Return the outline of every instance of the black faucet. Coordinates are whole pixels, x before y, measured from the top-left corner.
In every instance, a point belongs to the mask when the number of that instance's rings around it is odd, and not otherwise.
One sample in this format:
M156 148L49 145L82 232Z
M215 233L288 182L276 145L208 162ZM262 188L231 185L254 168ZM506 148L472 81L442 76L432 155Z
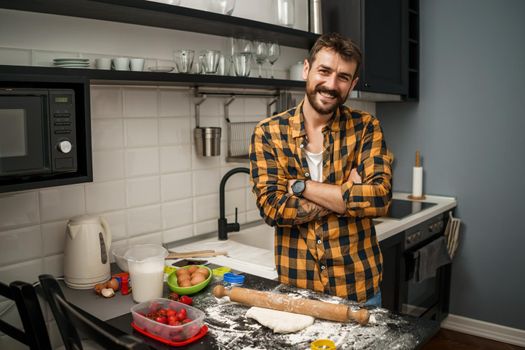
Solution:
M250 174L249 168L243 167L237 167L229 171L222 177L220 185L220 194L219 192L220 200L220 216L218 220L218 240L228 240L228 232L237 232L240 230L240 226L237 220L237 207L235 210L235 223L228 223L225 214L225 186L228 179L233 175L237 173L243 173Z

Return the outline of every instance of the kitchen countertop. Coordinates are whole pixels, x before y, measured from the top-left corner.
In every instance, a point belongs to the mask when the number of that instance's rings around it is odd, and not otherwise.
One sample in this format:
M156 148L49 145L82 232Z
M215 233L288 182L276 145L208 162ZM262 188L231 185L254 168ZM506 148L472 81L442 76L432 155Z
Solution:
M383 308L370 308L371 320L367 326L360 326L355 323L342 323L326 321L317 319L313 325L297 333L285 334L275 334L271 330L244 316L249 307L236 303L217 299L210 294L214 284L210 284L204 291L194 296L194 306L202 310L206 313L205 321L209 328L208 334L198 341L184 348L193 350L216 349L276 349L280 348L303 349L309 349L309 344L316 339L325 338L333 340L339 349L384 349L388 348L405 349L413 349L418 348L436 334L439 329L439 322L396 315ZM246 274L246 280L243 287L267 291L329 302L336 302L356 306L355 303L335 297L282 285L275 281L248 274ZM130 325L132 318L129 312L106 322L127 333L131 333L143 339L156 349L171 349L169 347L139 334L133 331Z
M436 203L436 205L404 218L400 220L383 217L377 219L382 222L375 225L378 240L381 241L388 238L435 216L448 210L455 208L457 204L455 198L440 196L426 195L425 199L420 201L413 200L414 203L421 202L425 202ZM409 200L408 197L409 193L403 193L395 192L393 195L393 199L400 199Z

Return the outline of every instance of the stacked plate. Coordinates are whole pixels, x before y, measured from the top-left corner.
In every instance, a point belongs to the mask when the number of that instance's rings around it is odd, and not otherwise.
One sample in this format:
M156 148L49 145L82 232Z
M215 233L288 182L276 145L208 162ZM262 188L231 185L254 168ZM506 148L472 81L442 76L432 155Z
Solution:
M57 58L53 60L53 62L55 67L70 68L89 68L90 63L88 58Z

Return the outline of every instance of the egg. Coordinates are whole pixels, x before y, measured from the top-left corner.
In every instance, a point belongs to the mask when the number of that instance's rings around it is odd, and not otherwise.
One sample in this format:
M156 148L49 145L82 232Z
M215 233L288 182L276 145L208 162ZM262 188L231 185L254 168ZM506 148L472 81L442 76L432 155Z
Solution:
M191 280L183 280L185 281L180 281L182 282L178 283L179 287L191 287L192 285L190 281Z
M105 286L106 288L105 283L99 283L95 285L94 288L95 293L100 295L103 288L104 290Z
M107 288L111 288L114 291L118 291L119 287L119 282L114 278L113 278L107 282L106 285Z
M187 269L179 268L181 269L177 269L176 272L175 271L177 277L180 278L180 276L184 275L188 275L189 277L189 271L185 270Z
M191 285L196 285L206 280L206 279L202 274L198 273L197 273L193 275L191 279Z
M202 267L198 268L195 272L195 273L199 273L203 275L206 279L207 278L209 274L209 270L207 268Z
M191 276L187 274L185 274L181 275L181 276L177 278L177 280L179 284L183 281L188 281L192 278L189 277Z
M198 271L198 267L194 265L191 266L186 269L191 273L189 274L193 274L197 269Z

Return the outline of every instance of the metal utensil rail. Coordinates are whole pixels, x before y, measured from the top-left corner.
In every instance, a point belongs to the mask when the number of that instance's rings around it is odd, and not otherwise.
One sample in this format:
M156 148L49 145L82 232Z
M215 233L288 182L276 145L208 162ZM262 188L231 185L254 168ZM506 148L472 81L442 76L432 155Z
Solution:
M224 116L227 123L227 139L228 151L226 161L231 162L248 162L248 152L252 131L258 122L249 121L235 122L231 122L229 107L235 100L239 96L245 98L267 98L271 99L267 104L266 116L271 115L272 106L278 102L280 97L279 91L246 92L242 91L222 91L204 90L195 89L195 97L200 99L194 103L195 109L196 130L200 128L200 105L205 102L208 97L228 98L223 104ZM207 156L206 153L201 155Z

